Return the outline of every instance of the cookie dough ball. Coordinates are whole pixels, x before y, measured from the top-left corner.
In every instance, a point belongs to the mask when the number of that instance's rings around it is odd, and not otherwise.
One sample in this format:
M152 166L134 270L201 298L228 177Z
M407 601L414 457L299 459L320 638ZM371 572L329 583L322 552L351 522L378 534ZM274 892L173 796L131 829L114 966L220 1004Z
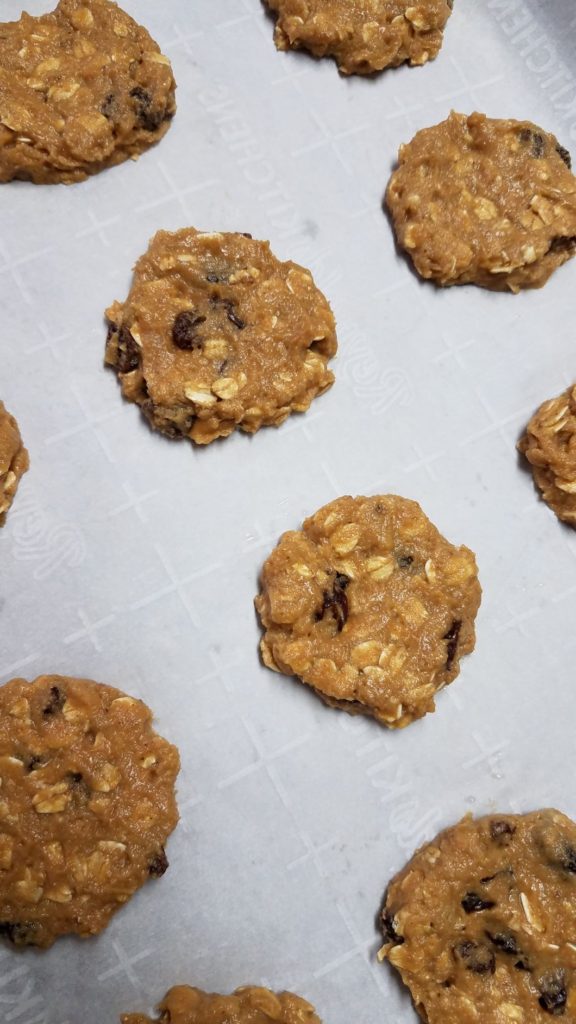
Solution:
M561 1017L567 1024L576 1018L576 825L557 810L545 810L523 815L493 815L475 820L469 817L439 835L436 840L420 849L389 886L382 915L384 942L379 958L389 960L410 990L419 1015L429 1024L543 1024L551 1017Z
M545 501L562 521L576 527L576 384L557 397L544 403L529 422L526 432L518 446L532 466L534 479Z
M494 290L518 290L543 286L553 272L576 253L576 178L571 172L570 156L554 137L529 122L490 119L481 113L467 115L452 113L445 122L417 133L413 140L399 150L399 165L389 182L386 198L399 245L408 252L419 275L442 286L471 283Z
M205 993L199 989L186 986L179 986L170 990L158 1008L160 1015L155 1024L273 1024L321 1024L312 1006L300 997L286 992L277 995L267 989L258 987L245 987L237 989L232 995L227 996ZM142 1014L126 1014L121 1017L122 1024L153 1024L151 1018Z
M270 251L269 244L242 234L199 232L190 227L174 233L158 232L145 255L137 262L132 287L125 304L115 303L107 311L109 326L105 361L117 371L124 397L138 404L152 427L171 437L187 437L201 445L230 434L236 427L252 434L264 425L280 425L290 413L306 411L314 398L329 388L335 378L326 365L337 349L334 319L327 301L315 285L310 273L293 262L280 262Z
M270 9L278 15L274 37L277 50L306 49L317 57L334 57L342 74L371 74L407 61L412 65L422 65L436 57L442 45L444 28L452 11L452 0L423 0L415 4L408 0L332 0L266 0Z
M0 527L4 525L7 512L13 501L21 478L29 467L28 451L24 448L16 420L8 412L0 400Z
M31 683L17 678L0 688L0 934L16 945L50 946L59 936L73 932L85 938L101 932L113 914L149 879L161 876L169 865L163 848L178 819L173 786L180 764L177 750L151 729L151 711L141 702L116 689L90 681L57 676L41 676Z
M37 184L77 182L104 169L140 155L165 135L175 111L175 85L169 61L146 31L110 0L61 0L54 12L34 18L24 12L19 21L0 24L0 183L20 178Z
M264 664L276 671L296 676L312 687L327 704L353 714L364 713L392 728L401 728L435 709L434 695L459 674L460 658L475 648L474 620L482 597L474 554L466 547L457 548L444 539L415 502L389 495L373 497L341 497L305 520L301 531L286 532L264 565L256 606L266 631L260 645Z

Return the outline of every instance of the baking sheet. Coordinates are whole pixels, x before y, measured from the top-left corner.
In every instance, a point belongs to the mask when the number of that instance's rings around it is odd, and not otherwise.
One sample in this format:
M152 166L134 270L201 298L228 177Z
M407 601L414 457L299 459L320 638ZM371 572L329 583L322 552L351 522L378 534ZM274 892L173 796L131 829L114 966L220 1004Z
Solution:
M464 814L555 805L576 817L572 779L576 585L576 538L538 499L513 447L534 407L575 378L573 306L576 262L557 273L543 291L513 297L464 288L440 292L419 282L396 251L380 203L398 144L455 109L536 120L576 149L576 21L572 0L495 0L456 4L439 60L423 69L399 68L370 81L339 78L333 63L274 51L271 20L255 0L125 0L124 7L147 26L172 60L178 83L179 114L163 143L143 158L74 187L4 186L0 191L1 396L18 418L33 461L0 539L0 679L54 672L92 677L140 696L156 710L157 729L180 747L183 765L178 787L181 823L169 845L170 871L135 897L96 941L63 940L47 953L0 951L0 1020L9 1024L104 1024L123 1011L151 1008L175 982L225 992L245 982L295 990L312 1000L326 1024L414 1022L416 1016L390 970L377 964L375 918L386 883L417 845ZM484 589L476 652L464 661L459 680L438 698L438 712L398 734L325 708L304 687L264 670L256 657L259 632L252 607L259 566L281 532L338 495L389 491L415 498L449 539L476 550ZM250 438L240 435L198 451L150 433L135 407L122 402L115 376L103 369L103 309L127 293L131 266L155 231L189 224L268 237L277 256L308 264L334 307L340 340L336 385L305 414ZM21 0L2 0L2 18L18 18ZM48 0L27 0L30 14L48 11Z

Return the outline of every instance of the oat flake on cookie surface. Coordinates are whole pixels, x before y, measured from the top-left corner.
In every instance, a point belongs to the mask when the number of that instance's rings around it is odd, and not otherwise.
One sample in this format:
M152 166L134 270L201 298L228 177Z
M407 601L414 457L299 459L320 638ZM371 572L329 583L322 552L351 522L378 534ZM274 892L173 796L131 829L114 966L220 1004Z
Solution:
M342 74L370 74L408 62L413 65L422 65L437 56L443 41L443 31L452 11L452 0L330 0L266 0L269 8L278 16L274 36L276 46L279 50L305 49L317 57L334 57Z
M117 372L125 398L138 404L152 427L170 437L185 437L204 445L239 429L252 434L264 425L280 425L291 412L304 412L335 380L327 365L337 348L334 319L327 300L315 285L310 272L292 262L280 262L270 250L269 244L239 233L200 232L190 227L174 233L159 231L152 240L146 254L137 261L131 290L125 303L115 303L106 311L109 325L105 361Z
M178 819L174 790L180 760L176 748L156 734L151 727L152 714L146 705L114 688L86 680L47 675L30 682L15 678L0 689L0 934L17 946L49 946L60 936L73 932L85 938L103 930L112 915L150 878L160 877L169 865L163 848Z
M177 986L170 990L158 1008L160 1016L154 1020L145 1014L133 1013L121 1015L122 1024L273 1024L322 1024L312 1006L299 996L286 992L276 994L265 988L250 986L240 988L230 995L211 994L189 986Z
M434 695L459 674L460 658L475 648L474 623L481 597L475 558L469 548L452 546L427 519L418 503L394 495L338 498L305 521L301 530L285 533L263 567L256 607L265 630L261 645L263 661L272 670L296 676L313 688L327 704L353 713L369 714L388 727L399 728L435 709Z
M385 197L399 245L408 252L419 275L442 286L472 283L489 289L515 291L543 286L552 273L576 253L576 178L572 172L570 156L555 137L528 121L496 120L475 112L470 116L453 112L446 121L418 132L412 141L400 148L398 168L392 174Z
M553 1016L569 1024L576 1022L576 824L557 810L543 810L521 815L494 814L474 820L470 815L420 849L389 885L381 918L384 944L378 958L387 960L399 971L405 985L410 989L417 1011L427 1024L546 1024Z
M27 450L23 445L17 422L8 412L0 400L0 527L4 525L7 513L14 499L21 478L29 467L29 459Z
M531 465L535 482L541 492L543 499L561 520L576 528L576 384L557 397L543 403L529 422L525 433L518 446Z
M72 183L138 155L160 140L168 129L175 111L175 85L170 63L147 32L111 0L61 0L54 12L34 18L24 12L19 21L0 24L0 183L22 178L37 184Z

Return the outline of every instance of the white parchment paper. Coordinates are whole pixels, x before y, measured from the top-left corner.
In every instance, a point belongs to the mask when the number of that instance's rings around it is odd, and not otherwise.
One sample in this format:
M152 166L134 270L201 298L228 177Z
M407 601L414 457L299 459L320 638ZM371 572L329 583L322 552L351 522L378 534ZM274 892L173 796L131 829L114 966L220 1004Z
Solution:
M49 953L0 951L0 1021L13 1024L113 1024L121 1011L151 1008L175 982L225 992L244 982L296 990L313 1001L326 1024L409 1024L416 1016L389 969L376 964L376 915L386 883L417 845L464 814L554 805L576 816L573 781L576 537L541 503L515 453L516 437L536 406L575 379L574 316L576 261L556 274L545 289L516 297L467 288L440 291L419 282L396 251L381 202L397 146L453 109L536 120L576 151L576 14L572 0L457 0L440 58L423 69L401 68L370 81L339 78L333 63L274 51L271 20L256 0L125 0L124 7L147 26L174 63L180 109L166 140L146 156L74 187L3 186L0 190L0 395L19 420L33 462L0 539L0 681L52 671L96 678L144 698L155 709L158 729L181 748L180 825L168 846L171 870L132 900L98 940L61 940ZM439 697L437 713L398 734L325 708L304 687L262 669L257 654L259 632L252 605L259 567L280 533L337 495L391 491L415 498L449 539L476 550L484 589L476 653L464 661L460 679ZM269 237L276 255L308 264L335 308L340 343L335 387L306 414L253 437L236 436L201 451L150 433L135 407L122 402L115 376L103 368L103 309L126 294L132 265L156 230L189 225ZM22 0L1 0L1 18L18 18ZM47 12L49 0L27 0L30 14Z

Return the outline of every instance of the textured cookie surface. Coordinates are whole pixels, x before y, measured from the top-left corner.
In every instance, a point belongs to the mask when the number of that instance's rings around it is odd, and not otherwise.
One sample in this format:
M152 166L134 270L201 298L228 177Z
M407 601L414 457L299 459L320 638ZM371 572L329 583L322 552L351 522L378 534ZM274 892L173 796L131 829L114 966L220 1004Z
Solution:
M401 727L435 709L434 694L458 675L460 657L473 651L475 640L474 622L481 596L474 554L465 547L456 548L440 535L416 502L390 495L377 497L342 497L324 507L304 522L302 530L285 533L263 567L256 606L266 631L260 646L264 663L274 670L299 677L331 705L353 713L370 714L389 727Z
M493 815L475 820L468 817L419 850L388 888L382 920L385 943L379 957L388 959L400 973L422 1018L430 1024L541 1024L557 1016L567 1023L576 1021L576 825L558 811L546 810L525 815Z
M23 12L20 21L0 24L0 183L18 178L38 183L72 183L143 152L165 135L175 111L175 85L170 65L148 33L110 0L61 0L54 12L35 18Z
M277 995L267 989L256 987L239 988L231 995L210 994L188 986L179 986L170 990L158 1008L160 1014L156 1024L270 1024L274 1022L281 1024L321 1024L312 1006L300 997L286 992ZM150 1017L140 1014L127 1014L122 1016L122 1024L153 1024Z
M544 403L537 411L529 423L525 434L518 446L531 464L534 478L543 498L561 520L576 527L576 385L559 396Z
M0 526L4 525L6 514L12 503L20 480L29 467L28 453L24 447L16 420L8 412L0 400Z
M264 425L278 425L293 411L305 411L315 397L329 388L334 379L326 364L337 348L334 319L327 301L315 286L310 273L292 262L281 262L272 255L268 244L241 234L204 233L191 228L172 233L159 231L136 266L131 291L125 304L115 303L107 312L109 326L105 360L117 371L125 398L138 403L152 426L170 437L188 437L202 445L229 434L237 427L251 434Z
M318 57L330 56L335 58L342 74L370 74L407 61L414 65L422 65L437 55L442 45L444 28L451 12L452 0L422 0L414 4L409 0L266 0L269 7L278 15L274 41L279 50L303 48Z
M151 729L151 713L143 703L111 687L89 681L57 676L43 676L30 683L17 678L0 688L0 933L16 945L50 946L58 936L73 932L85 937L102 931L112 914L150 877L160 877L169 866L163 848L178 819L173 788L179 765L178 751Z
M570 156L551 135L529 122L490 119L479 113L468 116L454 113L443 123L421 131L399 152L399 166L390 179L386 199L399 244L409 253L419 274L441 285L473 283L494 290L512 290L542 286L553 272L576 253L576 178L570 170Z

